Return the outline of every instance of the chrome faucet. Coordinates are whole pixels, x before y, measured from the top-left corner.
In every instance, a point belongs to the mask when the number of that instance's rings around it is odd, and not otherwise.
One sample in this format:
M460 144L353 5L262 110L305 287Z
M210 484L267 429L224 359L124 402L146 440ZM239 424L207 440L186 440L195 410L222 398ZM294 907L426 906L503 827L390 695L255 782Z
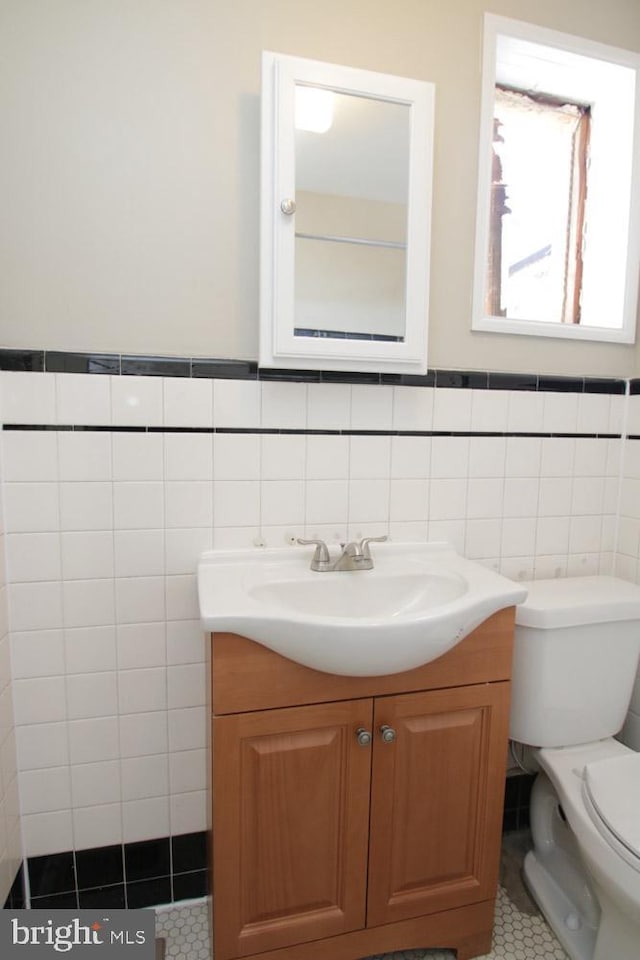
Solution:
M315 545L315 550L310 565L310 569L317 572L371 570L374 564L369 545L372 542L383 542L388 539L386 535L378 537L366 537L360 540L341 544L342 550L338 558L332 559L326 543L318 539L296 539L300 545Z

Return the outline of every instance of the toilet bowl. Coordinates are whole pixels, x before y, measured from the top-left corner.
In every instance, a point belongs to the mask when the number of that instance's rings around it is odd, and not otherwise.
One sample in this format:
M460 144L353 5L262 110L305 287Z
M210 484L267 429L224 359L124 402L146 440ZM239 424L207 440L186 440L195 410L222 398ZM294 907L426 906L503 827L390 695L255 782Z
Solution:
M530 813L533 847L523 862L525 881L571 960L640 960L640 755L612 738L623 724L640 653L640 587L607 576L530 582L528 600L517 608L511 718L511 738L532 747L532 754L540 770L532 792Z

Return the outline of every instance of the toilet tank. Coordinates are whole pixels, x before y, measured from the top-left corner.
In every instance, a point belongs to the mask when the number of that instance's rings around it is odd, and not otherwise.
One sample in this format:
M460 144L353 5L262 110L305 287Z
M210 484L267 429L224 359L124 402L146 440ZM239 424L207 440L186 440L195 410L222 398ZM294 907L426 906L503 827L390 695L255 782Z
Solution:
M547 747L571 746L613 736L623 725L631 697L640 653L640 586L612 577L590 577L532 581L524 584L528 590L527 600L516 609L510 738L521 743Z

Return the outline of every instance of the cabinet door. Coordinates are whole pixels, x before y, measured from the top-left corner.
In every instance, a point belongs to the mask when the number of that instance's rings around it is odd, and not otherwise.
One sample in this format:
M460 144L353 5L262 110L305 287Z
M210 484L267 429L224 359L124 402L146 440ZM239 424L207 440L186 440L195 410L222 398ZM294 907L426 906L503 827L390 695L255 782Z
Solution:
M361 727L371 730L373 702L369 699L226 716L214 720L213 814L215 955L218 960L256 953L362 928L365 920L371 745L360 746L355 732Z
M452 908L494 897L497 885L508 728L509 683L496 683L383 698L375 701L368 909L367 922L372 926ZM397 738L391 742L383 742L379 730L384 724L394 729Z

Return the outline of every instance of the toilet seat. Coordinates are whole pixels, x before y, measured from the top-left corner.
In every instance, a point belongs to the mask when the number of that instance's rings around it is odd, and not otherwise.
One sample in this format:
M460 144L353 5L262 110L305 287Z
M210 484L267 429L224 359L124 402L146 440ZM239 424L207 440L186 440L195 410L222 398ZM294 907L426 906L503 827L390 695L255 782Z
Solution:
M629 865L640 873L640 754L631 753L586 763L583 772L583 797L585 805L593 823L601 836Z

